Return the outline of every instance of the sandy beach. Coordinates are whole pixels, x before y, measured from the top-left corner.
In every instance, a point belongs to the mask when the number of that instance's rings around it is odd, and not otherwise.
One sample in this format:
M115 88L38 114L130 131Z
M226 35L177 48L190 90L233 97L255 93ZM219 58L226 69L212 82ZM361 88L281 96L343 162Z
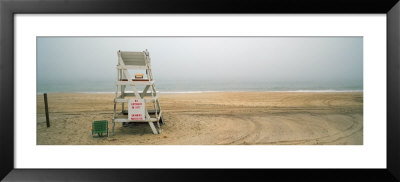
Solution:
M153 135L148 124L134 124L124 128L120 122L115 125L115 135L108 137L92 137L90 133L90 127L93 120L108 120L110 127L113 113L113 94L79 93L62 93L48 94L49 109L51 124L50 128L46 128L44 103L42 94L37 94L37 145L44 145L178 145L241 145L245 144L252 145L313 145L317 144L332 145L363 145L363 92L358 92L224 92L205 93L160 94L160 103L163 110L164 124L162 133L158 135Z

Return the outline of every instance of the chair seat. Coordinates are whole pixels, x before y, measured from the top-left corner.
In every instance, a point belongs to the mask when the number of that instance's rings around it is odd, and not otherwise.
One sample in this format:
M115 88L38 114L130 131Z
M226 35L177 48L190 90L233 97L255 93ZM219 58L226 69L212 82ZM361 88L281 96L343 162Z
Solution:
M149 81L149 79L132 79L132 81ZM122 79L119 81L128 81L128 79Z

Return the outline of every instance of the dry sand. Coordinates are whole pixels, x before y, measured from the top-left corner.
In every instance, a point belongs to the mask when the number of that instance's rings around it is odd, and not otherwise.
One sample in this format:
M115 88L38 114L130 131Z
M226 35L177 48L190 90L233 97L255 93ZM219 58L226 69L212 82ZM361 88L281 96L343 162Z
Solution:
M292 144L300 145L327 144L334 144L363 145L363 92L335 93L287 92L218 92L212 93L161 94L160 99L165 125L162 126L164 133L153 135L148 124L135 124L124 128L120 122L115 125L115 136L93 138L90 133L91 122L95 120L108 120L111 127L113 104L113 94L88 94L78 93L70 94L64 93L48 94L51 128L46 127L44 110L43 95L37 95L37 145L105 145L134 145L138 144L151 145L157 144L178 145L205 145L228 144L238 145L245 144L269 145Z

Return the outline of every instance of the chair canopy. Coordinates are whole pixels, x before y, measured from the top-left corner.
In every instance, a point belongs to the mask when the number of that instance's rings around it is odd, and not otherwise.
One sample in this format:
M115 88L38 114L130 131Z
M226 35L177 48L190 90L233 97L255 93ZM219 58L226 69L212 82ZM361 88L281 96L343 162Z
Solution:
M124 65L129 66L145 66L147 65L149 60L146 54L146 52L131 52L119 51L118 54L120 58L121 61L123 61ZM121 64L120 62L119 64Z

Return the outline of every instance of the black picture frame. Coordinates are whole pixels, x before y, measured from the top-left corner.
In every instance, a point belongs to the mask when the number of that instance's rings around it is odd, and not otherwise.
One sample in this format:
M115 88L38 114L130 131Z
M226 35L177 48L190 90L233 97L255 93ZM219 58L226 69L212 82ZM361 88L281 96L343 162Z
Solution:
M159 0L122 0L118 1L110 0L84 0L80 1L72 0L0 0L0 38L1 42L0 53L1 60L0 65L0 81L1 85L0 98L1 107L0 112L0 179L7 181L157 181L163 180L178 181L217 181L229 178L247 181L256 179L278 181L400 181L400 138L399 109L400 47L400 3L396 0L381 1L377 0L305 0L301 1L287 0L249 0L245 1L239 0L222 0L218 1L206 0L171 0L167 1ZM32 13L66 13L70 14L105 13L191 13L241 13L352 13L379 13L387 15L387 169L381 169L14 169L14 162L14 26L14 14L21 14Z

